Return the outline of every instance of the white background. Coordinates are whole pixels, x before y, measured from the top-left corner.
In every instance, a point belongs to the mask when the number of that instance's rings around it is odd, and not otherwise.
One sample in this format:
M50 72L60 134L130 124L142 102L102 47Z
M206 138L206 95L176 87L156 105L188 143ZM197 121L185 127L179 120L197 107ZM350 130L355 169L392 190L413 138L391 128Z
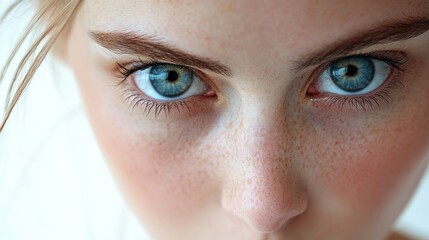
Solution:
M104 240L129 239L143 239L145 235L136 220L125 206L120 195L117 191L96 144L84 115L72 74L67 67L60 64L53 65L48 61L43 65L13 116L7 130L0 138L0 240L23 239L100 239ZM396 224L396 228L423 239L429 239L429 170L414 197ZM32 10L30 6L21 10L0 27L0 67L4 63L25 22ZM0 86L0 107L3 107L5 84ZM11 0L0 0L0 13Z

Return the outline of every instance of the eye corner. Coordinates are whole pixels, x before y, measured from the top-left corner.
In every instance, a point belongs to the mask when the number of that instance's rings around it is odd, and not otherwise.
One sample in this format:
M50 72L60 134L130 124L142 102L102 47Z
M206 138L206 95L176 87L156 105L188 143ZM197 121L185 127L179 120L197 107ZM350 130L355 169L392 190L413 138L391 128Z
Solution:
M306 93L305 93L307 97L308 97L312 98L317 96L321 94L321 93L318 89L317 85L313 80L307 87Z

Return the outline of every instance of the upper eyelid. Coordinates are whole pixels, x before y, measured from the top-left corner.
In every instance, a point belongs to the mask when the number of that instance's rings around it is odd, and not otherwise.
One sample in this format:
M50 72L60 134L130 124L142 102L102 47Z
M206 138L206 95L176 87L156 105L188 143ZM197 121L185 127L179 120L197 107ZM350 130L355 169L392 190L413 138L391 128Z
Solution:
M355 57L364 57L385 62L396 69L400 71L404 71L406 70L406 66L405 66L409 61L409 57L405 52L397 50L390 50L386 51L382 51L364 52L359 53L359 52L343 56L340 56L333 59L330 59L319 64L317 68L320 68L325 69L331 64L336 61L338 61L346 58Z
M128 76L136 72L136 71L146 69L155 65L162 64L166 64L175 65L180 67L184 67L188 69L199 79L209 85L216 90L218 90L213 83L213 81L201 70L191 66L182 65L174 63L165 62L149 61L145 61L141 59L134 61L130 61L123 63L117 62L116 64L119 69L122 69L129 72L125 73L126 72L121 72L122 76L118 76L123 80L118 84L120 84L127 80ZM130 65L132 68L134 69L130 69Z
M117 66L120 70L129 70L136 71L146 69L155 65L174 65L180 67L184 67L188 69L192 72L198 72L196 71L198 70L191 66L182 65L180 64L167 62L157 61L144 61L141 59L134 61L129 61L125 63L116 62Z

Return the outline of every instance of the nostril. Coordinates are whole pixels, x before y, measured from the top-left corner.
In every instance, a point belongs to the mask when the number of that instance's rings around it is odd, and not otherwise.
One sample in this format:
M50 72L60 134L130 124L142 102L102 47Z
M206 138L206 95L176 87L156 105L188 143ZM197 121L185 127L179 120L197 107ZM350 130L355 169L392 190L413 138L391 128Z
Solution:
M300 207L287 209L285 208L277 208L277 210L275 205L273 208L262 208L258 209L254 208L248 208L244 207L235 209L237 210L232 212L233 214L240 218L249 226L255 230L261 232L266 233L270 233L278 231L279 229L287 227L287 224L295 217L299 215L303 212L305 208ZM263 203L259 205L264 205Z

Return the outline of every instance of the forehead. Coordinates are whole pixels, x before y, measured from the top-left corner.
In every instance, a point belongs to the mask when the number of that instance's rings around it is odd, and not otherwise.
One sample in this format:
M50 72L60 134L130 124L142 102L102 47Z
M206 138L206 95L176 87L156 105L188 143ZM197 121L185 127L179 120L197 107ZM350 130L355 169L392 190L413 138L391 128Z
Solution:
M130 0L123 1L106 0L91 0L87 5L91 11L91 18L94 27L129 28L137 31L155 27L176 32L174 28L187 29L186 34L198 31L206 30L214 34L219 33L235 36L248 36L271 37L276 34L313 32L320 33L335 27L341 27L348 28L370 23L378 19L387 19L408 16L429 14L429 0L415 0L411 1L391 0L332 0L328 1L310 0L268 0L264 1L254 0Z
M91 31L129 31L146 35L155 36L161 40L174 45L191 53L211 56L218 59L241 60L255 58L255 52L272 57L288 57L301 54L312 49L329 44L335 39L342 39L353 33L392 19L399 19L409 16L429 16L429 0L402 1L398 0L347 0L332 0L328 1L308 0L204 0L129 0L125 1L105 0L93 0L86 3L87 14Z

